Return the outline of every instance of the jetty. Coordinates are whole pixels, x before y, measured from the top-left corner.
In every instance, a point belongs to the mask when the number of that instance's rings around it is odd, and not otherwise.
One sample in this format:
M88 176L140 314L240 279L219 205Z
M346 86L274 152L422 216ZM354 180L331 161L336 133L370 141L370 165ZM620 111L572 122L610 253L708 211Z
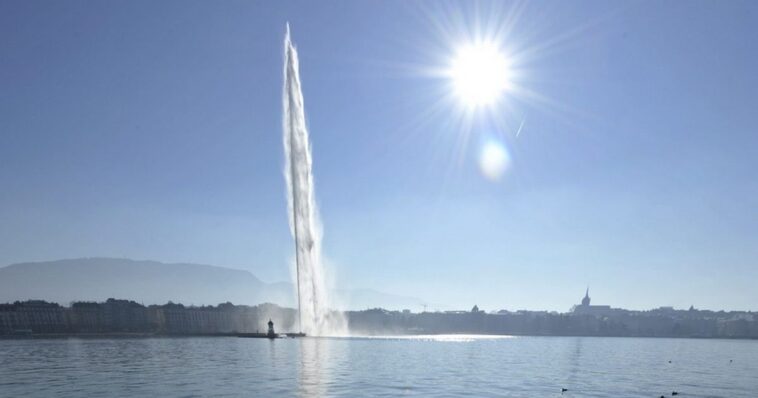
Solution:
M258 333L260 332L252 333L240 333L236 334L237 337L250 338L266 338L270 339L285 338L293 338L306 337L306 334L301 332L295 333L276 333L274 327L274 322L270 319L268 323L268 329L266 333Z

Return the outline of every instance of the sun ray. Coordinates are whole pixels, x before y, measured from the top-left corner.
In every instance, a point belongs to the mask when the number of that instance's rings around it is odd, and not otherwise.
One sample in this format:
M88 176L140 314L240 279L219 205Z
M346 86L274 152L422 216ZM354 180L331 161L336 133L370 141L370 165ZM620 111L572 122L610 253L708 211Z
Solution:
M437 86L424 83L423 88L394 106L412 107L419 110L409 119L392 129L397 142L414 145L428 152L431 165L442 172L443 187L465 170L471 169L471 156L480 162L484 147L490 138L503 146L509 157L508 173L517 169L519 154L517 136L523 136L527 114L532 120L542 114L575 129L597 119L573 103L553 98L537 89L550 80L551 75L540 72L539 67L544 60L581 43L584 36L603 22L603 18L548 35L544 34L546 28L535 22L535 12L526 2L502 3L493 2L473 3L469 6L448 2L405 3L418 13L422 31L428 32L419 41L408 41L406 37L395 39L400 45L413 47L414 59L403 62L382 62L382 66L394 70L398 76L427 79L427 83L440 82ZM528 143L535 144L540 132L530 130Z

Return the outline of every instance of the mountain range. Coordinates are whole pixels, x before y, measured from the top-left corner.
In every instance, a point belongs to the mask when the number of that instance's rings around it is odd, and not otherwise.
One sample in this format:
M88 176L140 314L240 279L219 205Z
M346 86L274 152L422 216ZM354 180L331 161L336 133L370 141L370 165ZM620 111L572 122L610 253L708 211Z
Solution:
M170 301L187 305L214 305L225 302L252 305L268 302L288 307L296 306L295 292L292 284L288 282L265 283L248 271L209 265L178 263L164 263L153 261L110 258L80 258L42 262L17 263L0 268L0 303L31 299L47 300L67 305L74 301L103 301L109 298L129 299L146 304L163 304ZM331 290L335 309L350 310L380 307L388 309L408 309L418 310L426 303L421 299L384 293L370 289Z

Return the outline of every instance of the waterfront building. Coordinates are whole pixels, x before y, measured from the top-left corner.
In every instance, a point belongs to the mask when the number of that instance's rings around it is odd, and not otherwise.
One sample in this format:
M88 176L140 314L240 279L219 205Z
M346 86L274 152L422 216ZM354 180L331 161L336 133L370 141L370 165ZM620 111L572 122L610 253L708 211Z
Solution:
M29 300L22 302L17 301L12 304L4 304L0 305L0 333L12 334L22 332L47 333L62 333L67 331L68 324L64 308L57 304L39 300Z
M591 305L591 299L589 295L589 288L587 288L585 295L581 301L581 304L574 306L571 311L573 314L582 315L605 316L611 315L615 311L608 305Z

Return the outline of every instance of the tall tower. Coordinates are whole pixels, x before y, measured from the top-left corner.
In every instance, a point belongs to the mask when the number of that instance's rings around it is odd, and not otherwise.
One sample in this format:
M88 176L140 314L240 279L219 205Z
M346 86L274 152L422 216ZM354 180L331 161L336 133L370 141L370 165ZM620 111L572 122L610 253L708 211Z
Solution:
M588 286L584 297L581 302L582 306L589 306L590 304L590 300L591 300L588 294L588 288L589 290Z

